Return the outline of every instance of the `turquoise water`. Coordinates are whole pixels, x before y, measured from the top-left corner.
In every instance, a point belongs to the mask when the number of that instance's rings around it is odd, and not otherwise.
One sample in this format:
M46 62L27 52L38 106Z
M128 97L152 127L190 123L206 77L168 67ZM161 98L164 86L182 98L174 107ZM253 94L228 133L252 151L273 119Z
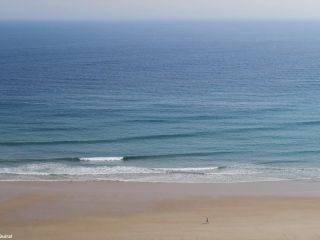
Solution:
M80 23L36 23L2 22L0 29L0 180L84 180L99 179L131 181L190 182L218 182L273 181L289 179L318 179L320 175L320 46L319 22L188 22Z

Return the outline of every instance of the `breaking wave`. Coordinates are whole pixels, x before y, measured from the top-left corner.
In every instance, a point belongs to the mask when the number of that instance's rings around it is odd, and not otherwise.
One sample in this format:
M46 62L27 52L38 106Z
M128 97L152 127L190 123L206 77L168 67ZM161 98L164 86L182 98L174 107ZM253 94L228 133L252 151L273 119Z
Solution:
M83 157L79 158L80 161L97 162L106 162L121 161L125 159L125 157Z

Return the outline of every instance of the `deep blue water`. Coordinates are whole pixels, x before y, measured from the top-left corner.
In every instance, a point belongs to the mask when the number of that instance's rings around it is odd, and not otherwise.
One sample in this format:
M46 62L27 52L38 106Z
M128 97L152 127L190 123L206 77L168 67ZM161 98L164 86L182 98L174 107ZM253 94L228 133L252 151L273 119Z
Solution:
M0 27L0 180L35 179L103 179L144 181L221 182L254 181L292 179L318 179L320 175L320 22L182 22L44 23L1 22Z

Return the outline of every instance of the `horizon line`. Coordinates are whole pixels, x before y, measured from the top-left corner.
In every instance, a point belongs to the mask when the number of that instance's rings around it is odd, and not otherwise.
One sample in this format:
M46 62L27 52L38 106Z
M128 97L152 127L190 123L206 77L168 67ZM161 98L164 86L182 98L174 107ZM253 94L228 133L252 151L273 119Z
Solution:
M167 19L161 18L157 18L143 19L145 18L137 19L81 19L1 19L0 17L0 22L315 22L320 21L320 17L318 18L190 18L173 18Z

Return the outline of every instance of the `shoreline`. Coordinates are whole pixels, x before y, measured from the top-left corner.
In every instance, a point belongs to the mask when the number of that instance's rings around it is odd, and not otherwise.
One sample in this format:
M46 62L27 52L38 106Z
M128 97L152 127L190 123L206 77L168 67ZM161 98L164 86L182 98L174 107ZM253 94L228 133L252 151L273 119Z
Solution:
M129 186L129 185L137 187L138 186L144 187L153 185L159 187L163 187L176 188L177 186L190 187L197 191L199 190L194 189L195 186L208 187L212 187L216 190L220 190L215 195L224 194L226 191L220 191L222 187L231 188L228 190L235 190L234 186L240 187L243 192L233 191L234 195L255 195L264 194L277 196L278 195L286 195L297 194L297 196L303 195L314 187L319 187L319 192L312 192L314 196L320 196L320 181L308 179L303 180L299 179L289 180L262 181L228 182L229 183L221 182L163 182L133 181L111 180L68 180L62 179L64 180L0 180L0 190L7 185L13 186L11 187L22 185L31 187L35 185L41 187L41 185L90 185L104 185L108 186L115 185ZM260 189L261 186L266 188ZM253 189L248 187L254 187Z
M219 236L218 239L302 239L316 239L315 236L319 236L318 224L320 217L320 182L304 181L218 184L208 183L142 183L99 181L97 182L0 182L0 218L1 234L13 234L13 239L113 239L198 239L212 239L212 236ZM203 224L207 216L210 220L210 225Z

